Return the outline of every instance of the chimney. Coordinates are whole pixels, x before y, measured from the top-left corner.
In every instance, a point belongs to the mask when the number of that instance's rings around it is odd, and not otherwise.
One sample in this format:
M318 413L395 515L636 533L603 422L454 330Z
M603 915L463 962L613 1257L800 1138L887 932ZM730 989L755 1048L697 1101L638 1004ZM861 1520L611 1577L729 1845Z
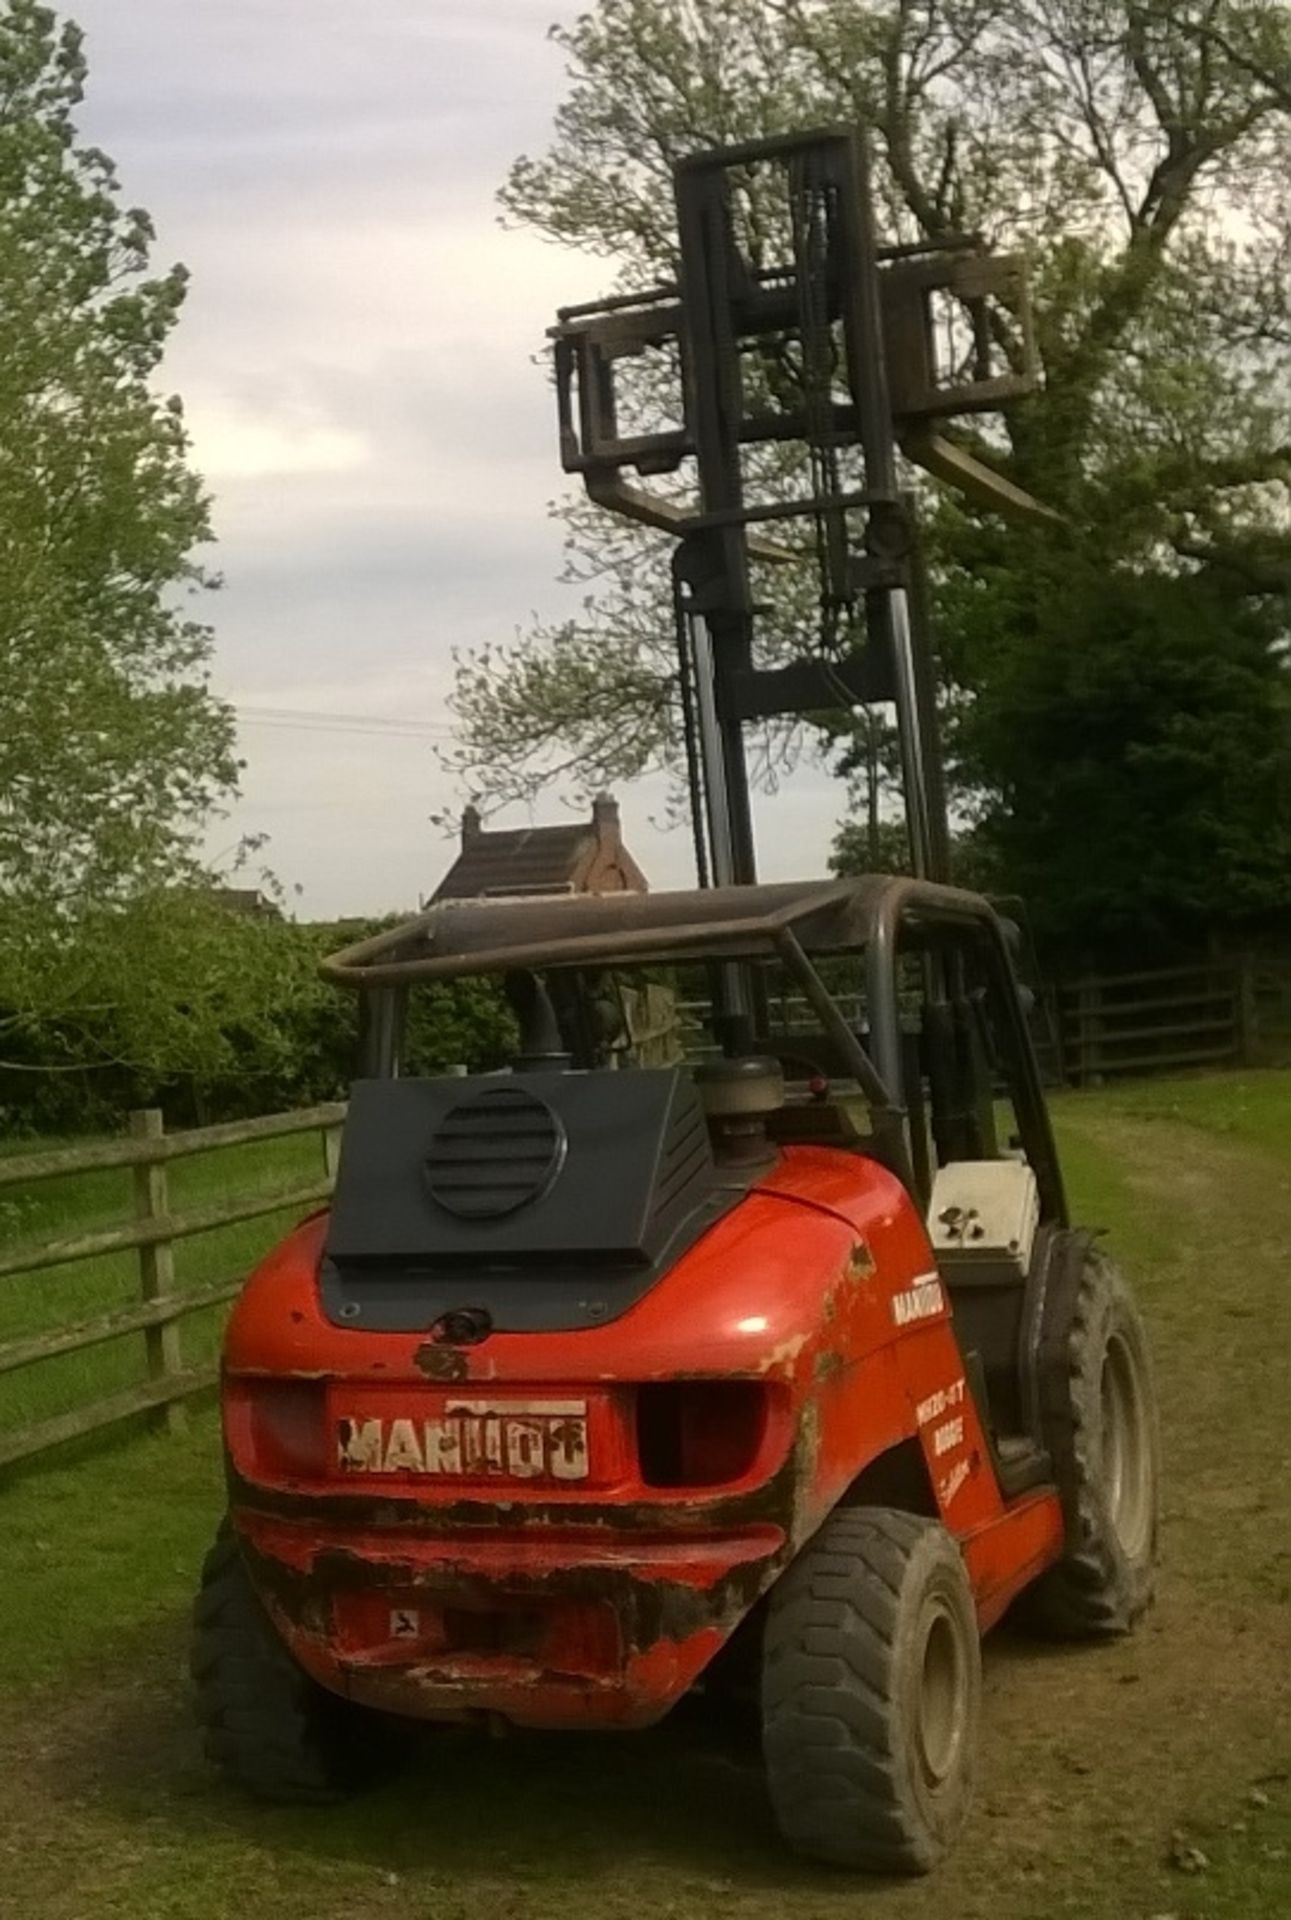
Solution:
M614 797L606 791L595 797L592 806L592 819L598 842L604 851L616 851L621 843L621 831L619 807Z
M464 851L479 838L482 832L482 818L478 808L472 801L463 810L461 817L461 846Z

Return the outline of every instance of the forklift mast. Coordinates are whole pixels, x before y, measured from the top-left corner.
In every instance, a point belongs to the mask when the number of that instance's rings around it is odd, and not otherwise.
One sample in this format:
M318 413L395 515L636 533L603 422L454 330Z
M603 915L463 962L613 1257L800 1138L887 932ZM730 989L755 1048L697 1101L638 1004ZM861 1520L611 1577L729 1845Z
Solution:
M887 703L895 707L912 869L916 878L947 880L950 842L924 581L912 501L902 487L897 451L1001 511L1049 519L1048 511L934 429L941 416L997 410L1034 387L1036 371L1024 273L1018 259L985 255L972 236L950 234L909 247L880 246L875 238L866 143L854 127L804 132L692 155L674 168L678 239L675 282L560 311L553 333L563 462L601 506L676 536L673 577L683 719L700 885L753 884L757 874L744 729L748 721ZM771 566L813 559L820 621L814 643L784 665L759 663L754 564ZM626 477L672 476L653 489Z

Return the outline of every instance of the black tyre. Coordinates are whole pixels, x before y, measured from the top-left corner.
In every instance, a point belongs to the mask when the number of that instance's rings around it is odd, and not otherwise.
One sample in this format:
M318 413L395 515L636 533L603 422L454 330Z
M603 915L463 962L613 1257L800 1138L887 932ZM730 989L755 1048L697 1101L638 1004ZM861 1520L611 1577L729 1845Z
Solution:
M1160 1441L1147 1338L1135 1302L1116 1265L1083 1241L1072 1246L1066 1284L1060 1279L1043 1328L1041 1397L1045 1439L1064 1509L1067 1541L1065 1555L1023 1595L1017 1613L1023 1625L1053 1637L1084 1638L1118 1635L1130 1630L1153 1599L1159 1518Z
M294 1661L265 1614L248 1577L233 1530L226 1519L205 1559L194 1610L190 1665L208 1758L253 1797L283 1803L327 1804L385 1777L400 1757L402 1728L385 1717L354 1706L317 1685Z
M770 1593L763 1658L763 1745L771 1799L780 1830L795 1850L829 1864L889 1874L925 1873L941 1859L963 1823L971 1798L980 1716L980 1647L972 1594L959 1549L949 1534L935 1521L879 1507L837 1510Z

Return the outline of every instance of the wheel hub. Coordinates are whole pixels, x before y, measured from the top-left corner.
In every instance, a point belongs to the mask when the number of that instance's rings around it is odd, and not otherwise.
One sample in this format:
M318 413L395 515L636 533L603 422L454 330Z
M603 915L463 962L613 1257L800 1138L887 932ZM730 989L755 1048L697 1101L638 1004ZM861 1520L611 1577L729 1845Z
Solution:
M1114 1333L1109 1339L1102 1366L1100 1392L1104 1484L1111 1523L1123 1550L1132 1560L1146 1551L1151 1518L1151 1465L1142 1391L1135 1359L1124 1339Z
M938 1603L931 1609L926 1632L915 1727L920 1769L927 1786L934 1789L942 1786L954 1770L962 1743L967 1712L967 1665L956 1624L948 1611Z

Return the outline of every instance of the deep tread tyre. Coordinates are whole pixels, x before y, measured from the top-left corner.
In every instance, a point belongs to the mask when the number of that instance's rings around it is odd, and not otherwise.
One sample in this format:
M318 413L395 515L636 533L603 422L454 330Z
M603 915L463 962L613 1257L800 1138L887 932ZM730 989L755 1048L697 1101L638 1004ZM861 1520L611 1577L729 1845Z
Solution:
M837 1509L773 1589L769 1598L763 1653L763 1747L771 1798L779 1828L794 1850L832 1865L890 1874L926 1873L941 1859L963 1823L971 1798L980 1718L980 1646L972 1593L959 1548L943 1527L928 1519L884 1508Z
M275 1631L252 1588L231 1524L225 1519L205 1559L193 1615L190 1663L198 1717L204 1729L206 1756L255 1798L284 1803L328 1805L385 1776L399 1756L395 1724L330 1694L297 1665Z
M1059 1322L1045 1327L1041 1395L1044 1435L1064 1509L1067 1543L1063 1558L1022 1595L1017 1611L1020 1624L1051 1637L1092 1638L1123 1634L1132 1628L1153 1599L1159 1522L1160 1440L1148 1345L1139 1311L1117 1266L1089 1244L1071 1249L1079 1264L1074 1286L1059 1292L1054 1308Z

